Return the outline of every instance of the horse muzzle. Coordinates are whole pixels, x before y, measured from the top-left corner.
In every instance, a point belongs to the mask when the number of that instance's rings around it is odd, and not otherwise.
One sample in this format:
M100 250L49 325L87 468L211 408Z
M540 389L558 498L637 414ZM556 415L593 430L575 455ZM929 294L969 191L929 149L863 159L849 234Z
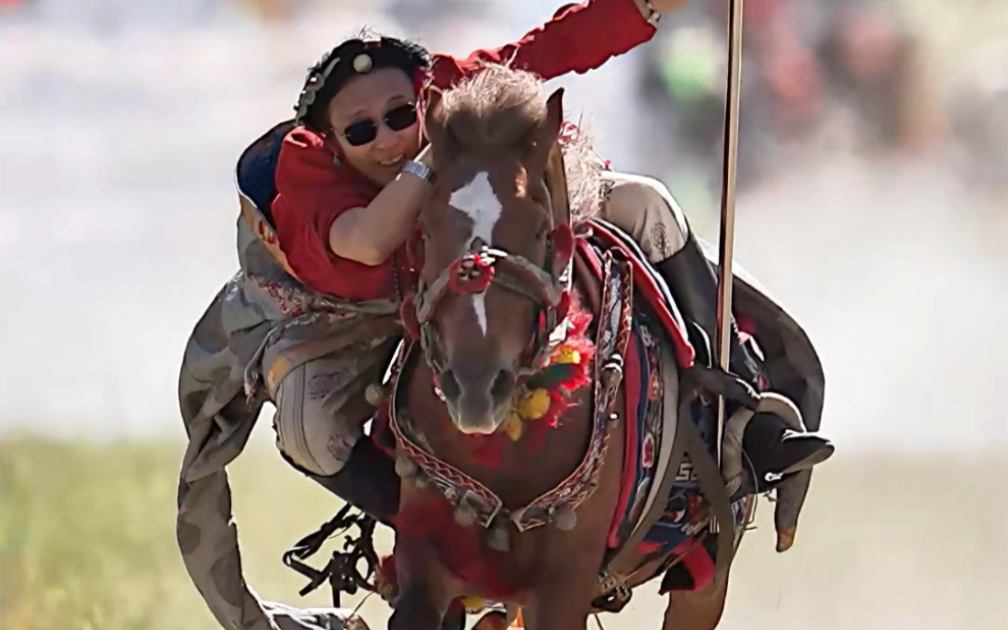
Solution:
M507 419L517 381L516 373L511 369L484 365L467 368L454 368L449 364L440 377L440 387L453 423L461 433L473 435L488 435L496 432L503 422Z

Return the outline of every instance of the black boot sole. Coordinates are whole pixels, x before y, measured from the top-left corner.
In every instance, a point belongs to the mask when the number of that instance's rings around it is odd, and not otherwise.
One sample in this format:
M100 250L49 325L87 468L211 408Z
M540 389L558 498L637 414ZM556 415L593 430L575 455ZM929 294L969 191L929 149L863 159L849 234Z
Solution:
M822 448L784 469L780 474L781 477L813 468L815 466L829 459L835 453L835 446L831 443L826 443Z

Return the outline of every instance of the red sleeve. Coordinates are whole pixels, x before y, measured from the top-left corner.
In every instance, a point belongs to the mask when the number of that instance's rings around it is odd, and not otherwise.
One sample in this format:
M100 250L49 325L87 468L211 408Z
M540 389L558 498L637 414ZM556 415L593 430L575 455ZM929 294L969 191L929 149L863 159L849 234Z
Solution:
M563 7L544 25L524 35L519 41L491 50L477 50L464 60L445 55L435 55L431 82L438 88L446 89L463 77L477 70L481 62L510 63L511 67L532 72L547 80L572 72L584 73L600 66L610 58L624 53L654 37L655 28L646 21L633 0L589 0L583 4L568 4Z
M291 131L284 140L279 156L276 173L277 196L271 207L273 219L280 247L294 272L308 284L312 285L312 279L325 277L345 261L332 252L328 243L329 229L335 219L349 209L367 206L374 197L373 188L343 166L334 166L333 153L320 135L300 127Z

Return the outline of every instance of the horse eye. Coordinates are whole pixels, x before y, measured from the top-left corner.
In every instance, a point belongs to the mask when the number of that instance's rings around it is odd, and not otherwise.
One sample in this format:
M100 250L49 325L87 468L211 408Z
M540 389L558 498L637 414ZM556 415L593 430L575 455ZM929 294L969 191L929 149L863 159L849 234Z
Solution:
M538 229L535 234L535 238L537 241L541 241L545 239L548 234L548 230L549 226L546 223L542 223Z

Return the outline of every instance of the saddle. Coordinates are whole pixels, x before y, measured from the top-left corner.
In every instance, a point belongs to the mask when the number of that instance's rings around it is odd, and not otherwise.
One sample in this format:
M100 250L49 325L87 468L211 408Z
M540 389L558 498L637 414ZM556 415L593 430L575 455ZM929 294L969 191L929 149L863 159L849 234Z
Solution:
M634 288L661 322L676 356L684 391L680 391L680 400L692 389L725 398L730 416L725 422L723 470L710 470L706 465L713 462L714 435L704 435L705 441L697 441L696 426L681 405L672 446L663 444L663 453L680 442L697 477L703 497L710 503L720 529L716 544L702 543L708 553L700 556L716 561L710 576L717 581L728 569L737 544L731 544L735 531L729 525L734 524L740 537L754 505L737 499L729 504L726 495L733 494L741 477L741 435L755 411L777 414L796 430L818 430L821 416L823 375L821 365L808 337L789 314L761 288L743 268L735 279L736 307L748 330L758 330L765 369L776 392L757 394L748 385L715 367L713 349L704 334L690 335L663 280L634 242L614 226L595 219L591 224L591 239L601 247L622 250L634 265ZM654 474L661 484L651 490L646 509L632 535L609 562L608 574L618 574L637 551L636 545L657 525L682 517L683 505L667 504L668 488L682 485L674 478L683 472L674 465L659 468ZM809 483L810 471L787 478L776 490L775 523L778 534L777 552L786 551L793 543L797 522ZM624 604L610 596L604 610L618 610ZM668 572L662 590L682 588L674 585L673 573ZM702 251L713 265L715 254L707 247ZM690 567L694 580L692 588L699 588L695 567ZM684 351L683 344L693 347L691 352ZM672 562L680 562L684 557L673 557Z
M652 331L665 339L661 352L671 355L664 369L656 369L651 375L625 379L628 409L643 408L649 389L648 379L661 378L665 383L664 390L678 394L671 399L666 395L665 405L675 405L675 412L667 408L662 412L661 400L653 412L665 415L649 422L659 435L653 435L660 451L652 455L651 478L646 498L637 495L632 501L644 503L628 534L611 534L610 551L601 570L598 594L594 604L597 610L617 612L629 601L633 587L652 578L654 573L639 575L641 569L655 559L639 553L645 538L666 515L674 484L682 479L684 459L695 478L712 515L720 525L715 547L710 555L715 560L709 576L718 581L726 577L736 546L736 520L728 489L711 453L710 440L703 437L694 420L697 406L710 407L710 394L723 395L734 404L754 408L759 404L757 395L736 379L695 362L696 354L686 332L684 321L667 289L634 243L613 226L597 220L589 222L589 236L579 240L578 255L575 261L575 273L582 286L597 283L601 279L598 252L611 251L628 261L633 270L633 290L639 299L635 301L635 317L641 317L640 308L647 309L656 321ZM627 414L627 461L637 461L635 449L647 442L637 438L636 415ZM670 551L660 565L662 573L687 555L683 550ZM624 470L625 484L635 486L634 470ZM622 498L616 517L621 517L626 498ZM702 541L704 535L695 533L689 537ZM634 386L643 379L643 391ZM644 432L648 423L642 423L640 429ZM678 369L670 369L672 360Z

